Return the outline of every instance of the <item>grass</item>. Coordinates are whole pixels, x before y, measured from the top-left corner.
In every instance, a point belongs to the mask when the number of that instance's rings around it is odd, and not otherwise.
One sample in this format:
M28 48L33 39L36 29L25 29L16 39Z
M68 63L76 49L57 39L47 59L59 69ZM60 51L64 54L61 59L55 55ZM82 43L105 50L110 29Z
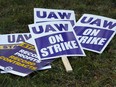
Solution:
M17 76L9 74L0 74L0 87L116 87L116 44L115 46L116 40L116 36L115 36L106 49L101 55L87 51L86 52L87 56L85 57L70 57L69 59L74 71L69 73L66 72L63 65L61 61L61 59L56 59L52 64L52 69L43 71L37 71L24 78ZM0 0L0 34L14 33L18 33L29 32L28 27L27 25L33 23L33 7L42 8L65 9L71 9L75 11L76 16L77 20L85 13L89 13L109 17L116 19L116 0L4 0Z

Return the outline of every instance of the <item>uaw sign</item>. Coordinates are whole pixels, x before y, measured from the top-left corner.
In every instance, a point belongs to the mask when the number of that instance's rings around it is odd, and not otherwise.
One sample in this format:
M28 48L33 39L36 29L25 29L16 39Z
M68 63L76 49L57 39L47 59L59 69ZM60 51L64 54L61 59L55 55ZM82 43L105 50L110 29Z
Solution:
M79 41L84 49L99 53L102 53L108 44L114 36L115 35L116 27L116 20L104 17L93 15L88 14L84 14L79 20L76 24L74 28L75 31Z
M73 10L63 10L57 9L59 10L54 9L50 9L40 8L34 8L34 23L44 22L49 21L70 21L72 25L74 25L76 21L75 22L76 18L75 20L75 15Z
M78 21L77 23L78 23L78 27L79 26L86 26L90 27L101 28L111 30L116 30L116 20L114 19L109 18L101 16L90 14L84 14ZM76 24L76 25L77 25L77 24Z
M6 34L0 35L0 50L11 49L12 49L19 44L28 40L31 38L31 34L29 33L18 33L16 34Z
M1 39L0 44L0 58L2 58L0 61L1 62L0 65L0 69L4 70L6 71L2 71L6 73L11 72L12 74L16 74L14 72L3 69L6 67L9 67L5 65L7 65L11 62L9 62L10 60L10 58L9 61L4 61L7 60L9 59L6 58L9 58L9 54L10 55L16 52L20 49L21 49L21 48L19 45L24 43L22 42L29 42L23 47L26 47L31 48L35 46L33 46L34 42L33 44L33 39L31 38L31 34L29 33L19 33L15 34L4 34L0 35L0 41ZM37 60L38 61L41 63L36 63L37 64L37 68L39 68L36 70L42 70L51 68L51 66L49 64L51 63L48 63L53 61L49 60L44 61L40 62L40 61L40 60L37 59L39 58L33 58L33 60ZM20 60L25 56L23 55L19 53L17 53L19 54L15 56L21 55L19 56L22 58L19 58ZM13 67L13 68L17 66L15 64L11 66ZM29 54L28 52L23 52L21 53L25 53ZM22 48L23 49L21 50L25 50L27 48ZM29 71L30 73L33 71ZM30 50L27 49L29 52ZM35 50L34 53L36 54ZM17 58L15 57L14 57L15 59ZM32 59L32 57L29 58ZM25 71L28 72L28 71L29 70ZM41 65L42 67L39 66ZM27 75L29 74L24 74ZM5 62L5 64L3 63ZM43 64L45 65L42 65Z
M33 45L26 43L22 43L20 44L18 45L20 46L16 46L15 49L7 51L7 52L2 53L2 55L0 55L0 69L4 70L4 72L11 73L16 75L23 76L23 77L26 76L34 71L39 70L49 69L52 67L48 64L51 64L49 63L53 61L51 60L41 61L40 63L40 59L39 61L38 57L36 53Z
M81 47L77 40L73 31L72 26L70 22L60 21L58 22L46 22L42 23L34 24L29 25L30 32L32 36L35 41L35 46L37 53L40 58L40 60L42 60L56 58L64 56L85 56L84 52Z
M1 34L0 37L0 55L2 55L8 51L15 48L17 46L21 43L27 41L31 39L31 34L29 33L18 33L16 34Z

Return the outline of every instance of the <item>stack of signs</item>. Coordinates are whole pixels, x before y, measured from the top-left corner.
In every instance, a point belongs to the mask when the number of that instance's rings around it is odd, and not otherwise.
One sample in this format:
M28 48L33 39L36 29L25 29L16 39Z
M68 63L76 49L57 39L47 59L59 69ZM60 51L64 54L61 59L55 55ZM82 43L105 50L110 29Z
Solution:
M40 62L40 60L38 58L34 49L35 49L34 46L29 44L23 43L21 42L25 42L29 40L30 38L31 40L31 34L27 33L21 33L17 34L12 34L0 35L1 40L0 43L0 69L5 70L0 72L3 73L10 73L21 76L25 76L36 70L42 70L51 68L51 65L50 67L49 62L52 62L52 60L48 60ZM30 43L32 43L31 41Z
M54 61L49 58L46 59L41 61L39 60L41 59L39 55L37 56L33 45L35 45L36 49L38 48L37 47L41 47L42 46L38 46L36 47L36 45L33 38L32 39L30 33L29 36L19 34L18 36L16 35L14 35L10 34L12 35L12 39L8 39L10 38L10 35L7 36L7 35L4 37L8 37L4 39L8 41L6 41L2 40L1 45L7 47L7 48L10 47L10 48L9 49L3 49L2 48L0 57L1 61L0 69L5 70L7 72L21 76L25 76L32 72L33 71L37 70L50 68L50 65L47 65ZM62 21L67 22L67 21L72 25L74 25L75 21L75 18L74 11L68 10L61 10L45 9L39 9L35 8L34 11L34 23L38 23L47 22L49 21L49 23L55 21L53 22ZM74 48L70 47L71 42L67 42L67 44L70 46L68 47L67 45L67 50L72 50L76 48L80 49L79 54L80 55L84 55L84 53L80 46L80 45L75 39L74 35L72 36L75 41L72 41L72 44L76 47ZM61 26L61 30L63 26L62 25L58 26L56 24L56 28ZM10 42L10 46L8 46L8 43L6 42ZM69 29L70 28L66 25L65 27L68 27L67 29ZM47 27L50 29L51 28L52 30L52 25L51 27ZM17 46L13 44L20 44ZM68 54L64 52L64 54L62 55ZM21 43L21 42L25 42L26 43ZM13 48L11 49L10 50L11 46ZM34 67L35 68L30 68L30 67ZM73 31L72 27L71 25L71 28ZM76 53L73 53L70 55L74 54ZM44 26L46 25L41 25ZM24 61L26 62L21 62ZM48 31L50 31L49 29ZM55 57L54 55L53 57ZM72 34L72 31L71 32ZM47 60L48 59L50 60ZM31 64L33 65L30 65Z
M78 41L72 27L75 23L75 16L74 11L70 10L59 10L49 9L35 8L34 11L34 20L35 24L33 24L29 25L30 32L32 35L33 40L34 38L35 46L36 50L38 55L40 59L40 60L44 60L49 59L56 58L64 56L85 56L84 52L79 43L78 42Z
M70 10L63 10L49 9L35 8L34 11L34 23L46 22L61 21L69 21L73 27L73 25L74 25L76 21L75 20L75 16L74 11ZM69 61L68 62L68 58L65 56L60 57L62 58L62 61L65 67L67 72L70 71L72 71L72 68Z
M83 49L88 50L99 53L102 53L108 44L114 36L116 32L116 20L100 16L93 15L89 14L85 14L81 17L77 23L75 21L75 16L74 11L70 10L60 10L50 9L34 8L34 24L30 24L28 25L29 27L30 33L9 34L4 35L0 35L0 40L1 38L0 45L0 69L5 70L1 72L3 72L10 73L21 76L26 76L34 71L38 70L42 70L51 68L50 63L56 58L62 57L65 56L85 56Z
M40 60L44 60L49 59L56 58L64 56L83 56L85 55L84 52L81 47L80 44L79 44L75 34L74 34L72 26L70 22L66 21L67 22L63 21L60 21L56 22L48 22L33 24L29 25L30 32L32 35L33 40L34 38L35 43L35 47L38 55L40 59Z
M8 51L15 48L15 45L16 47L19 43L24 42L29 39L31 38L31 34L27 33L22 33L24 34L19 33L21 34L12 34L0 35L0 40L1 38L0 45L0 57L3 53L4 55L4 51L6 53ZM1 73L8 73L6 71L10 70L8 69L6 70L5 68L5 71L2 71L1 69Z
M100 16L89 14L84 14L75 25L74 28L75 31L79 41L83 48L86 50L92 51L98 53L102 53L108 44L114 36L116 32L115 33L116 29L116 20Z

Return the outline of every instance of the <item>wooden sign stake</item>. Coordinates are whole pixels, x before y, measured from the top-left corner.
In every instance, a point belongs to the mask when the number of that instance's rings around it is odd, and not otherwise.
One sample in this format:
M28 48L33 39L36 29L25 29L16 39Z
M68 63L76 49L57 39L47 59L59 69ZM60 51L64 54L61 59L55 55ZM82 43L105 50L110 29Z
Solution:
M67 57L65 56L64 56L61 58L64 65L67 72L69 72L73 71L72 67Z

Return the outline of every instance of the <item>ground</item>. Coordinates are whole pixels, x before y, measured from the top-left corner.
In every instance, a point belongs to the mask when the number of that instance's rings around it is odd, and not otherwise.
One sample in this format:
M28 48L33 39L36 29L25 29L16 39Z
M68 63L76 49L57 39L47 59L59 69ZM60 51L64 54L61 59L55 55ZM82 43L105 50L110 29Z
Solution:
M85 57L68 57L73 68L73 72L67 73L62 63L61 59L56 59L52 64L52 69L48 70L41 71L37 71L24 78L17 76L9 74L0 74L0 87L116 87L116 47L115 42L116 44L116 35L113 39L102 54L98 54L87 51L85 51L87 56ZM62 9L70 9L75 11L76 19L77 20L85 13L100 15L116 19L116 0L0 0L0 34L17 33L22 33L29 32L28 27L27 25L33 23L33 8L43 8Z

